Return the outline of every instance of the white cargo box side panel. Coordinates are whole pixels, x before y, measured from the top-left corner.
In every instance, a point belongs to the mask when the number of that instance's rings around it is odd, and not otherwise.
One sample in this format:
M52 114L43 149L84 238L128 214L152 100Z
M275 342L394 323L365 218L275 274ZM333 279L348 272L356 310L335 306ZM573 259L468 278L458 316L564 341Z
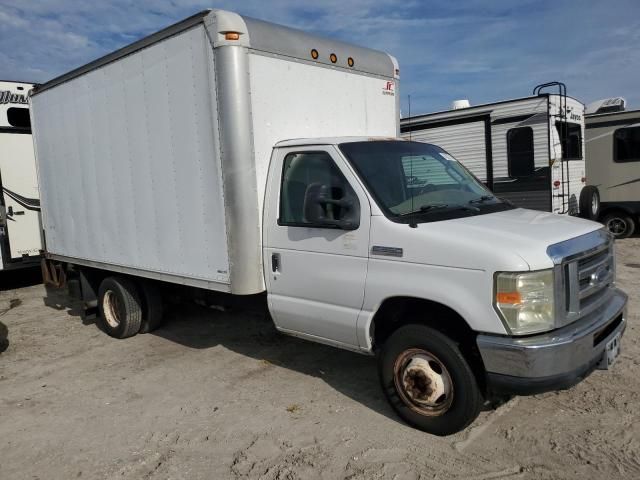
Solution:
M396 109L396 99L386 87L388 82L395 80L371 76L258 54L250 53L251 95L258 194L261 213L268 166L273 145L282 140L298 138L344 136L397 136L398 116Z
M52 254L159 273L161 278L179 283L193 284L193 278L214 283L209 287L220 289L229 281L224 209L217 132L212 51L203 27L196 27L34 96L32 100L47 250Z

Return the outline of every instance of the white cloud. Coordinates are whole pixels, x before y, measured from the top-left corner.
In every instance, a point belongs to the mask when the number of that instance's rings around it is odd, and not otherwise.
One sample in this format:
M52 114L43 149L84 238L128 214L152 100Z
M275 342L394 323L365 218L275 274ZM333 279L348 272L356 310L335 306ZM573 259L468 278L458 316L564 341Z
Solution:
M218 1L188 0L150 0L134 2L123 0L92 2L77 0L2 0L0 7L0 77L43 81L83 64L200 10L214 6L388 51L398 57L401 66L403 103L410 92L415 113L447 108L452 98L467 97L476 103L528 95L536 83L552 80L567 81L570 93L587 102L599 97L625 95L632 106L640 106L640 95L635 91L640 72L640 59L636 47L640 38L640 4L635 0L541 2L530 0L515 3L509 0L452 2L447 0L417 1L330 0L311 2L276 0Z

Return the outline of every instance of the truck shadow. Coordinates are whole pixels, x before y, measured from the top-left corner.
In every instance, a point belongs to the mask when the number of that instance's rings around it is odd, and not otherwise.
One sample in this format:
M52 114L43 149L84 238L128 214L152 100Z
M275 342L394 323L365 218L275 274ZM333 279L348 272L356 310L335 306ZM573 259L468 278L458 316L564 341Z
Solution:
M40 267L36 266L12 271L11 270L0 272L0 291L4 291L28 287L42 283L42 276Z
M169 308L166 324L152 334L191 348L204 349L219 345L237 353L262 361L264 364L287 369L321 379L339 392L389 418L400 421L386 401L378 381L375 358L307 341L281 334L277 331L268 315L259 311L239 312L230 312L218 311L190 304L181 304ZM268 375L269 369L264 369L264 375Z

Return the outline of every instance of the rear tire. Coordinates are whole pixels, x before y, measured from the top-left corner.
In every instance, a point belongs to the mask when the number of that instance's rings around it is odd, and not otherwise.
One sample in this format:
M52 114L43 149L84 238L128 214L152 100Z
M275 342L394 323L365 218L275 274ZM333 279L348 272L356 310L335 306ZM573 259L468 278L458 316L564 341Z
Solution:
M617 239L627 238L633 234L636 228L636 223L633 217L625 212L618 211L608 213L603 217L602 222L610 233Z
M140 288L143 304L143 315L139 333L148 333L154 331L162 324L164 311L163 300L158 288L153 282L145 281L141 283Z
M421 325L408 325L400 328L392 334L383 346L379 356L379 377L384 392L389 402L398 415L411 425L426 432L439 436L449 435L461 431L476 419L483 405L483 399L474 374L457 345L445 335L434 329Z
M138 291L134 282L124 277L107 277L100 284L98 295L99 324L103 331L115 338L123 339L137 334L140 329L142 318L142 309L140 297Z
M597 187L590 185L584 186L580 193L579 206L579 210L580 216L587 219L596 220L598 219L600 212L600 196Z

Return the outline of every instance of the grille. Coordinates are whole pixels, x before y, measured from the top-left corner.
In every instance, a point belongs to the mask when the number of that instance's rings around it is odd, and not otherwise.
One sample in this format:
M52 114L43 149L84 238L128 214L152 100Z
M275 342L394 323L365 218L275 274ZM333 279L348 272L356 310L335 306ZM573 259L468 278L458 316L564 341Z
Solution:
M606 301L610 292L615 279L615 265L613 248L609 242L602 245L596 250L574 259L564 265L565 284L566 292L565 303L567 319L567 323L587 314L596 309Z

